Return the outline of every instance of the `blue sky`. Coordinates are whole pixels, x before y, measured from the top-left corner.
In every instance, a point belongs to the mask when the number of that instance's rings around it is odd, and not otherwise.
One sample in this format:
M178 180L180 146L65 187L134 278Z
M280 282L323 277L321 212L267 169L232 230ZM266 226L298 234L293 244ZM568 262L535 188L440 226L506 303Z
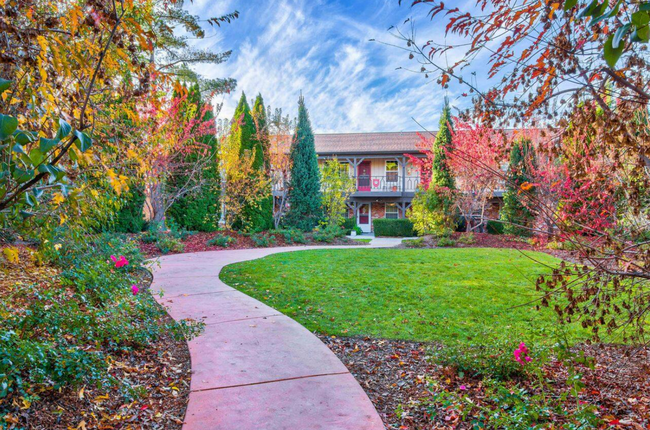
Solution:
M415 65L403 51L368 40L373 39L394 43L398 41L388 32L389 26L402 24L405 19L416 15L418 28L426 31L428 37L444 37L441 29L426 20L424 10L414 11L408 6L398 6L398 0L227 0L196 0L185 3L191 12L202 17L213 16L235 10L240 12L239 19L218 29L206 28L207 38L196 42L198 46L220 51L233 50L232 58L226 63L215 66L200 65L195 69L206 77L232 77L238 80L237 90L224 98L220 118L231 118L242 89L250 100L260 91L267 105L277 107L294 116L300 91L304 96L316 132L356 132L421 130L412 117L428 129L436 129L445 94L443 89L418 74L396 68ZM459 103L451 91L449 95L455 105Z

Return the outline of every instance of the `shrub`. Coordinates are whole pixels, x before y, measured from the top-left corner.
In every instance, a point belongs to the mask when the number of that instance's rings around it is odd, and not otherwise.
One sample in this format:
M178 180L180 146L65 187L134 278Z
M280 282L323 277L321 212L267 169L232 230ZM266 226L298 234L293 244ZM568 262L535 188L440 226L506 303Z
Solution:
M295 229L287 229L278 231L282 234L284 239L287 244L295 244L293 243L306 244L307 240L303 232L299 230Z
M250 236L253 242L255 247L268 247L276 245L276 240L275 236L269 234L263 233L255 233Z
M232 244L236 243L236 238L229 236L221 234L218 234L207 242L207 245L211 246L215 246L227 248L228 247Z
M598 416L596 406L585 403L579 403L573 408L567 408L563 402L562 395L558 397L535 393L518 384L509 383L488 379L481 382L484 389L484 401L477 403L465 391L458 392L439 390L432 391L428 409L435 418L442 410L447 414L454 412L460 415L461 422L471 422L475 429L510 429L514 430L550 428L555 428L555 424L564 423L558 428L575 429L591 429L602 428L603 420Z
M356 219L353 217L349 218L344 218L344 220L342 226L345 231L345 235L350 235L352 231L359 227L357 227Z
M140 188L137 187L132 189L127 197L123 201L122 206L117 214L115 222L114 229L116 232L129 233L139 233L144 229L147 224L143 215L143 210L145 199L144 191Z
M140 240L144 243L155 243L159 240L161 236L162 235L157 232L152 230L148 230L150 231L145 232L141 235L140 236Z
M458 240L459 243L467 245L471 245L476 243L476 238L474 234L475 233L463 233L465 234L461 234Z
M499 380L507 380L523 375L525 369L513 357L513 352L517 347L516 342L494 341L489 343L474 345L467 345L459 343L453 343L433 352L433 358L436 364L454 369L460 376L481 377L491 378ZM534 359L537 365L540 357L536 355ZM537 351L537 347L531 349Z
M345 230L337 225L331 223L330 225L318 227L313 230L312 235L314 241L319 242L330 243L334 242L336 238L345 236Z
M0 312L3 316L0 330L0 413L2 417L5 398L17 398L54 389L76 387L85 384L128 387L128 381L115 379L108 371L109 363L119 360L118 355L136 349L145 348L165 334L170 333L178 339L196 334L195 326L180 325L167 319L164 310L145 292L133 295L130 286L139 282L143 258L134 242L125 239L123 235L105 234L88 238L84 235L70 235L66 232L55 231L42 245L40 253L46 261L60 268L60 273L33 284L17 284L10 301L0 300ZM127 258L128 265L117 268L110 255ZM21 306L21 312L16 311L16 305Z
M560 241L552 240L554 241L550 241L546 244L547 249L554 250L558 250L573 251L577 249L577 245L570 241Z
M449 237L440 237L437 242L435 246L442 247L452 247L456 246L456 241L452 239Z
M164 235L158 239L157 244L158 249L164 254L172 252L177 253L183 252L185 247L181 240L176 238L171 235Z
M404 239L402 242L406 247L411 248L422 248L426 246L426 244L423 237L419 237L421 238L411 239Z
M373 220L373 225L375 236L404 237L413 236L414 234L413 223L408 219L391 219L384 218Z
M492 234L501 235L499 234L504 234L504 224L501 222L493 220L488 220L487 223L487 233Z

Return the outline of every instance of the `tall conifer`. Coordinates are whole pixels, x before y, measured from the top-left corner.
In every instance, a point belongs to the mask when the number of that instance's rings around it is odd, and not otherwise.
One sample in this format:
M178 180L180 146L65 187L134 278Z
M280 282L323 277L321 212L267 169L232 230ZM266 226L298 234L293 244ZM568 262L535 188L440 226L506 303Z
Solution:
M317 226L322 217L320 181L320 175L312 128L302 95L299 102L297 127L293 137L290 156L292 163L289 191L289 210L285 218L286 225L308 231Z

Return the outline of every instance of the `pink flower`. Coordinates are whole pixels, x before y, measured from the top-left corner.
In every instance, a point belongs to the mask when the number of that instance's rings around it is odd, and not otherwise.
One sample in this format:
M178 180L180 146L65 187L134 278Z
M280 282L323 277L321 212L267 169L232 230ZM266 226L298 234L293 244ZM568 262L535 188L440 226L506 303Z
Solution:
M129 263L127 259L122 255L118 258L114 255L109 256L114 263L116 268L120 268L128 265Z
M134 296L138 294L139 290L139 289L136 284L132 285L131 289Z
M529 351L524 342L521 342L518 349L514 350L514 357L517 362L523 365L527 363L532 361L532 358L528 355Z
M462 385L458 388L463 391L467 390L467 387L464 385Z

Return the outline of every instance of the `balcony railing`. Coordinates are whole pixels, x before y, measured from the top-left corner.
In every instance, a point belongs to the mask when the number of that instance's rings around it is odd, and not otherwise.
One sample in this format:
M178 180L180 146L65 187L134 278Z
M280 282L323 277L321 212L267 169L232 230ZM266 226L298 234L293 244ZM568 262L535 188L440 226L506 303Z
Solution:
M357 177L352 176L356 183L357 192L381 192L388 193L393 192L397 193L406 192L415 192L420 182L419 176L407 176L403 178L401 175L375 176L361 175ZM280 195L286 192L285 184L282 182L272 182L272 190L274 195Z
M398 174L383 176L360 175L354 178L357 184L357 192L414 192L420 183L420 178L417 176L408 176L404 177Z

